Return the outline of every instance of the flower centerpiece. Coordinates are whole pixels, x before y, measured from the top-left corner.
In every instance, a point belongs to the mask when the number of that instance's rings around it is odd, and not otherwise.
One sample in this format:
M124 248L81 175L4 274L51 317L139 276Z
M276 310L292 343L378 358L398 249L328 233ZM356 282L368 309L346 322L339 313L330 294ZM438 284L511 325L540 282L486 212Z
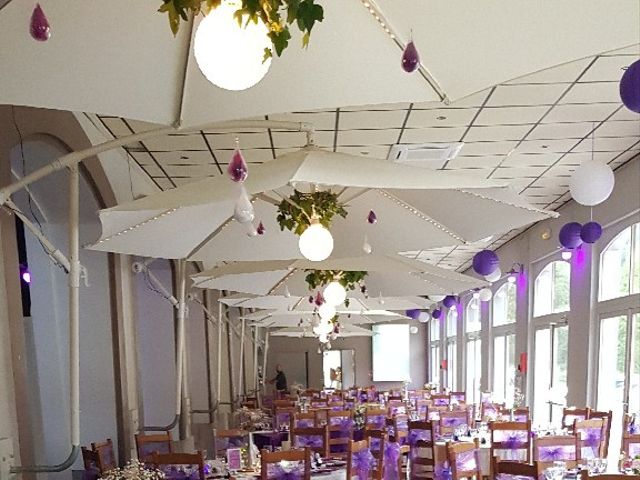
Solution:
M344 302L347 307L349 306L349 300L346 296L346 292L358 288L362 291L365 287L363 281L369 272L364 271L321 270L320 270L306 270L307 274L305 280L310 290L322 287L334 286L338 288L342 287L343 293L339 296L339 300L334 306ZM325 301L330 301L331 297L327 294L326 287L323 295Z
M144 464L137 460L132 460L123 467L121 468L118 467L108 471L100 480L164 480L166 477L165 473L157 469L148 468Z

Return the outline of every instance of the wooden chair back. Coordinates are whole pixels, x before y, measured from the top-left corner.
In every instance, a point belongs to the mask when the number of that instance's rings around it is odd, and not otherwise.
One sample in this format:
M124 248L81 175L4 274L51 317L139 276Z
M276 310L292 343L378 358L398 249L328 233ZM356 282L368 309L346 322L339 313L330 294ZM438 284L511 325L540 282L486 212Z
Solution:
M530 412L528 407L523 407L514 409L504 408L500 408L497 421L516 422L526 422L530 420Z
M347 480L349 480L354 477L359 478L359 472L353 468L353 459L354 455L359 453L365 451L369 450L369 439L358 441L351 441L348 446L347 465L347 472L346 476ZM367 479L369 480L373 479L373 474L374 470L370 469Z
M84 468L85 472L93 472L97 473L101 477L103 473L100 463L99 453L82 446L81 449Z
M352 413L350 410L328 411L329 419L328 425L329 433L329 452L332 457L346 458L347 455L349 442L353 440L353 424Z
M572 432L575 420L585 420L589 418L590 409L588 407L580 409L581 408L563 408L563 411L561 423L562 428L565 428Z
M505 407L504 403L485 402L481 404L480 417L483 422L493 421L498 419L499 413Z
M296 428L291 431L291 437L292 447L298 449L306 448L315 453L319 453L321 457L325 458L329 457L329 433L328 426L326 425L322 427L306 428Z
M538 472L542 473L556 461L561 461L565 462L568 468L576 468L580 459L580 452L576 435L564 436L556 436L534 437L532 453L533 459L537 467Z
M623 419L623 428L622 432L623 436L627 435L640 434L640 418L638 415L628 414L624 414Z
M274 480L275 476L270 476L270 466L279 467L280 462L296 462L303 465L304 473L303 480L310 480L311 476L311 455L309 449L296 449L285 451L269 452L266 450L261 450L261 480Z
M492 466L491 466L493 474L491 478L501 478L501 476L506 476L510 478L521 480L527 479L530 480L538 480L538 475L536 466L532 464L523 462L506 460L502 460L496 457L492 457Z
M490 458L497 458L501 460L527 462L531 462L531 439L530 434L531 424L530 420L525 422L489 422L490 436L491 443Z
M375 480L382 480L384 473L385 459L384 457L385 447L388 441L386 432L379 430L369 430L364 432L364 439L369 441L369 449L375 460L375 465L373 475L372 475Z
M608 452L611 435L611 429L612 419L613 415L611 410L607 411L590 410L589 415L589 419L594 419L598 418L606 420L606 425L605 429L606 436L604 446L604 450L603 454L605 458L608 457Z
M152 463L156 469L163 471L163 466L184 465L198 465L199 480L205 480L204 457L202 450L195 453L166 453L162 454L155 452L152 455Z
M607 420L604 418L594 418L587 420L577 420L574 422L573 431L576 436L581 459L596 458L600 458L604 457L606 437L606 430Z
M582 470L580 474L580 479L583 480L640 480L640 475L631 475L619 473L620 474L603 474L589 475L588 470Z
M231 429L223 430L213 429L213 440L214 450L213 454L214 458L226 458L226 450L230 448L248 448L250 440L249 432L241 429Z
M621 449L623 454L627 457L635 457L636 455L640 455L640 434L628 434L623 437Z
M411 467L409 471L409 479L414 480L433 479L435 474L435 458L434 443L435 435L434 426L432 421L412 421L408 423L409 431L408 441L409 447L409 455Z
M368 408L365 412L365 430L382 430L385 428L386 422L387 413L386 409L374 408Z
M420 420L426 421L427 417L428 407L430 403L430 400L422 399L417 399L415 403L415 411L418 418Z
M435 393L431 395L431 400L433 405L436 406L449 406L450 404L451 398L449 394L435 394Z
M117 468L116 458L112 440L109 438L102 442L95 442L91 443L91 449L98 454L100 462L100 469L102 473L107 472L113 469Z
M452 403L456 403L459 405L465 405L466 403L466 391L459 391L457 392L450 392L450 396Z
M274 428L279 429L284 425L290 426L291 419L297 412L296 408L288 407L274 407Z
M166 453L173 453L172 440L170 432L168 432L153 434L136 434L135 439L138 458L142 463L151 463L153 453L155 452L163 454Z
M401 445L405 445L407 443L408 433L408 427L409 417L405 414L394 414L391 418L387 418L386 421L387 430L390 437L389 440L397 442Z
M447 437L451 437L459 426L464 425L468 426L468 414L466 410L454 410L452 411L441 411L439 417L439 423L438 432L440 436Z
M447 443L447 457L451 470L451 480L459 480L463 478L470 479L474 476L476 480L481 480L482 478L479 451L479 441L476 439L472 442Z
M318 426L316 419L316 413L312 411L307 412L296 412L291 418L290 430L297 428L309 428Z

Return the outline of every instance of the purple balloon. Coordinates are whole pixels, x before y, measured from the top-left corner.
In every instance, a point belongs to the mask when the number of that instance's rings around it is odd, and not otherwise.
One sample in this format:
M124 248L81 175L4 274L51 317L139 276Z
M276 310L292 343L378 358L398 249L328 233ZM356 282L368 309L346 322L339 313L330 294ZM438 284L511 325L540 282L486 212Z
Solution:
M414 320L417 320L421 312L419 309L411 309L405 311L406 316Z
M621 100L626 107L633 112L640 113L640 60L637 60L629 66L624 73L620 81L619 88Z
M456 299L455 297L451 295L447 295L443 300L443 304L446 308L450 309L452 307L456 304Z
M472 265L475 272L480 275L485 276L489 275L496 271L499 266L499 259L496 253L490 250L485 249L481 251L474 255Z
M437 319L439 319L440 318L442 314L441 310L437 309L435 309L431 314L432 318Z
M559 233L559 241L562 246L568 249L574 249L578 247L582 244L582 240L580 235L582 227L580 223L576 222L569 222L562 227Z
M405 72L411 73L418 69L420 62L419 54L412 40L406 46L402 56L402 67Z
M37 4L32 13L30 25L30 34L35 40L43 42L49 40L51 33L49 24L46 16L40 5L41 4Z
M591 244L595 243L601 237L602 233L602 226L598 222L592 221L583 225L580 233L580 237L584 243Z

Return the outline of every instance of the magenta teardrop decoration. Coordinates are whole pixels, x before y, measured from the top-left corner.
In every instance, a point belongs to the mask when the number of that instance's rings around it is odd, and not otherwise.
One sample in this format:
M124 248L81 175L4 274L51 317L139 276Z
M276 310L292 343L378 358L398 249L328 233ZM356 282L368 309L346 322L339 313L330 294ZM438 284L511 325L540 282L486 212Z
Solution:
M315 299L315 303L318 307L324 304L324 299L321 293L322 292L317 292L316 298Z
M314 303L314 299L312 295L310 295L308 299L309 303L313 304Z
M263 235L265 232L265 228L262 222L260 221L256 231L258 235Z
M369 224L373 224L377 223L377 217L374 211L372 210L371 209L368 215L367 220Z
M35 40L43 42L49 40L51 34L50 30L50 26L45 14L40 5L41 4L36 4L31 17L30 30L31 35Z
M419 54L417 50L413 41L412 41L407 44L403 53L402 60L402 67L405 72L411 73L417 70L420 64L420 59Z
M236 149L229 164L227 171L231 179L235 182L241 183L245 181L248 175L248 168L245 160L240 150Z

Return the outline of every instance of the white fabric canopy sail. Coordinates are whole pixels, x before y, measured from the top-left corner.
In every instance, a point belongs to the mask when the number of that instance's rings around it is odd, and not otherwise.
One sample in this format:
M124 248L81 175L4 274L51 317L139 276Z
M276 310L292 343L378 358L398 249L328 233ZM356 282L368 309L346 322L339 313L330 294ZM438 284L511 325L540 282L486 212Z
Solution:
M349 300L349 306L346 310L353 311L362 311L379 309L383 308L387 310L395 311L415 309L426 309L433 305L434 302L426 298L418 296L407 296L385 297L379 295L374 297L366 297L359 292L350 291L348 296ZM246 308L274 310L281 311L291 311L308 302L308 296L276 295L254 296L242 294L234 294L234 295L220 299L223 304L240 308Z
M436 295L457 294L470 289L479 288L488 285L485 281L395 254L383 255L373 254L359 257L331 259L320 262L313 262L306 260L263 261L251 262L235 262L218 266L192 276L195 287L230 291L260 295L276 294L283 295L287 292L302 297L312 295L305 280L308 269L323 270L364 271L369 273L363 280L371 296Z
M557 215L531 206L521 198L503 181L487 180L446 171L426 169L398 164L390 161L325 151L314 147L307 147L262 165L252 166L244 186L254 201L255 222L262 221L266 229L265 236L248 237L246 227L232 220L235 203L239 194L239 187L224 176L207 179L101 211L102 235L91 249L160 258L203 261L206 267L221 261L299 258L298 237L289 231L281 231L276 221L277 204L295 188L329 188L337 193L349 212L347 218L335 217L331 230L335 240L334 256L355 256L361 253L365 235L375 252L388 253L462 244L475 241ZM375 225L367 224L367 215L372 208L379 218Z
M317 337L310 328L296 327L286 327L269 333L272 336L301 337ZM372 331L366 328L360 327L356 325L343 325L338 338L363 336L370 337L374 335Z
M42 4L53 30L49 42L35 42L28 32L33 2L14 0L0 12L0 43L12 47L0 49L0 104L24 105L117 116L166 125L190 125L285 112L387 103L440 101L440 96L419 72L409 75L400 68L401 50L411 31L424 65L450 100L456 100L499 83L563 63L636 44L640 38L639 3L635 0L565 0L555 3L496 0L472 6L466 2L410 0L381 0L365 2L358 0L317 0L325 9L325 20L314 27L308 49L300 49L301 39L296 31L284 56L273 60L270 72L258 85L244 92L230 92L211 85L199 71L193 56L192 40L196 25L184 22L176 39L172 36L165 15L156 12L162 0L90 2L82 0L52 1ZM377 6L373 12L397 33L392 39L368 10Z
M306 307L297 311L259 311L248 314L240 318L250 322L250 326L273 327L291 327L310 326L312 321L319 318L316 312ZM411 320L407 316L394 312L381 310L362 312L350 312L348 309L338 308L337 313L340 325L369 325L379 323L397 321L404 321Z

